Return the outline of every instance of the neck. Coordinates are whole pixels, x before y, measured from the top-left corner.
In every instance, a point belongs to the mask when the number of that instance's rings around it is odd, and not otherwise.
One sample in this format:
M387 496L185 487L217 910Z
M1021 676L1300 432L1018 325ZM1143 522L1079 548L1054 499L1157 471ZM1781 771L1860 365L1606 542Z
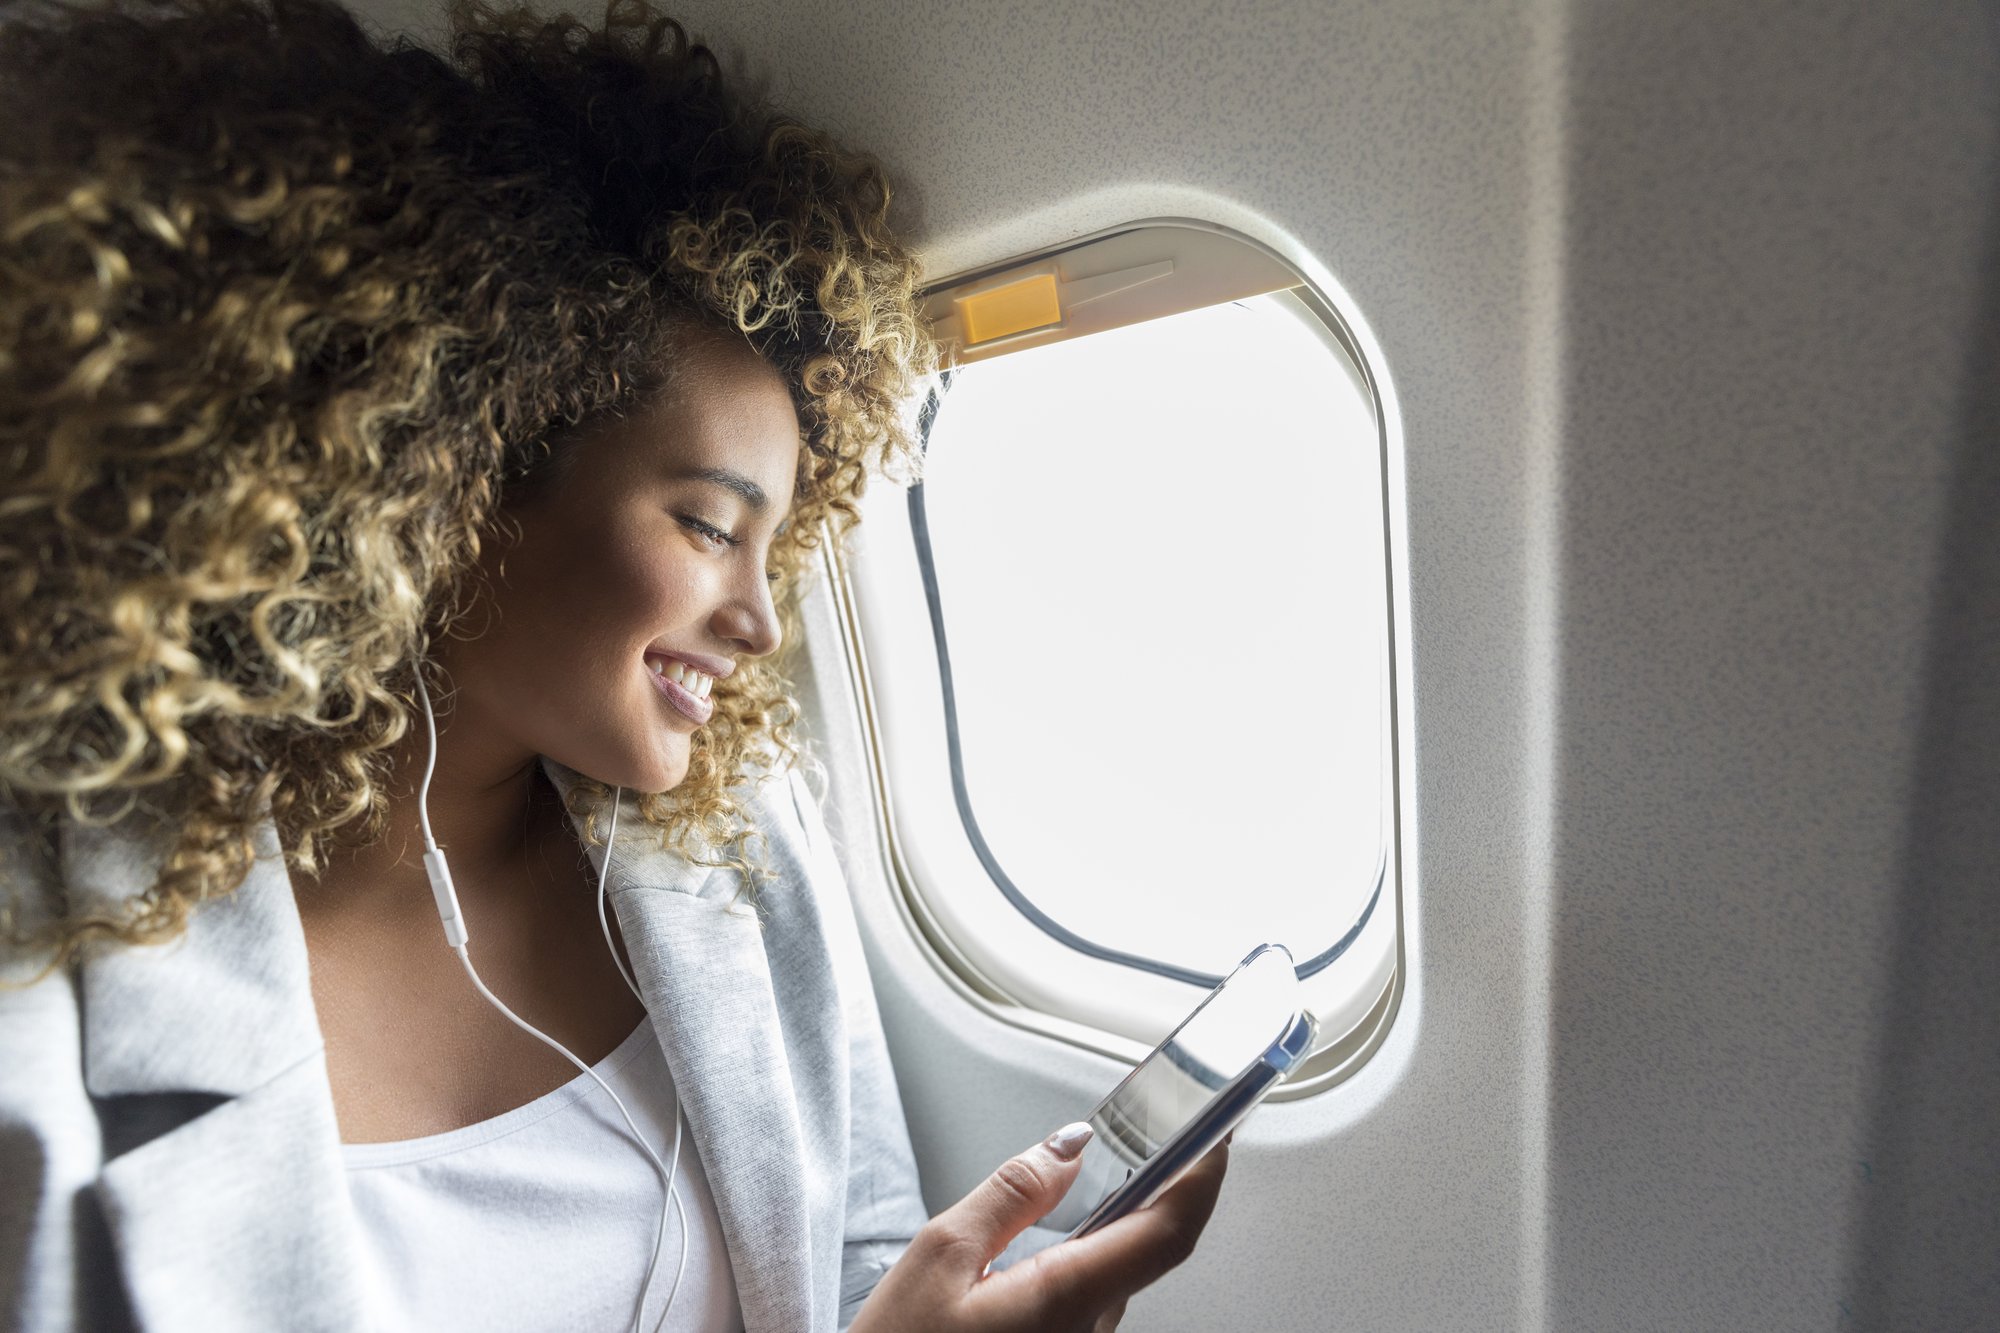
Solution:
M467 909L517 883L554 831L567 832L567 818L555 793L541 773L539 757L506 740L504 728L480 725L467 715L439 715L437 754L425 804L435 842L449 857L455 883ZM316 879L293 874L303 909L420 915L434 912L423 867L425 845L419 811L419 792L432 743L421 719L392 751L390 771L383 785L389 800L389 818L382 836L366 846L334 850Z

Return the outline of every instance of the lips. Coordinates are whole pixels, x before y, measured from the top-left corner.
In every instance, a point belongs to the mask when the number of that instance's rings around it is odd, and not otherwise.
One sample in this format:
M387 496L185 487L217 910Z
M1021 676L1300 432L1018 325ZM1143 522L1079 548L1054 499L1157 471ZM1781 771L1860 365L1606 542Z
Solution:
M646 659L649 678L654 686L679 713L699 726L707 723L713 715L714 705L707 695L713 686L714 678L674 660L651 656Z

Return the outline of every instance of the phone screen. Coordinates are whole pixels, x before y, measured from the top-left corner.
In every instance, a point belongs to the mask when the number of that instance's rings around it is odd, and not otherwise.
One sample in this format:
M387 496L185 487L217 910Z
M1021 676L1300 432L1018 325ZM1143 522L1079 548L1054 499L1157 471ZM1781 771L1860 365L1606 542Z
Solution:
M1085 1147L1078 1176L1061 1203L1036 1225L1068 1232L1096 1215L1098 1208L1206 1114L1212 1123L1219 1111L1234 1123L1300 1059L1310 1042L1311 1018L1303 1012L1293 960L1283 946L1266 944L1253 951L1087 1118L1096 1132ZM1135 1207L1173 1181L1162 1178ZM1227 1126L1213 1130L1218 1139Z

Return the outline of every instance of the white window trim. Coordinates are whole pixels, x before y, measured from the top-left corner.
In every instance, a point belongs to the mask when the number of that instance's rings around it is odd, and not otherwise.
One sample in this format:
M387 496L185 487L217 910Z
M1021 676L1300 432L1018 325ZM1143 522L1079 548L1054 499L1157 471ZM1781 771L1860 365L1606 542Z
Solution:
M826 571L870 754L872 808L906 921L936 968L967 1000L1001 1020L1129 1062L1138 1060L1196 1002L1201 992L1190 984L1082 954L1047 934L1002 898L964 833L953 793L942 703L942 684L905 492L879 483L864 503L864 518L843 561L828 542ZM1379 1046L1399 1008L1406 968L1401 810L1410 784L1397 725L1407 663L1398 614L1407 604L1391 518L1390 441L1381 394L1353 335L1330 301L1306 283L1289 296L1373 406L1380 444L1388 624L1384 648L1384 859L1381 894L1366 924L1341 956L1303 982L1306 1003L1321 1023L1317 1048L1273 1099L1307 1096L1345 1079ZM1112 229L1105 237L1160 224L1226 236L1278 258L1263 246L1208 224L1174 220ZM938 893L925 885L973 884L975 893ZM1021 263L1045 263L1054 252Z

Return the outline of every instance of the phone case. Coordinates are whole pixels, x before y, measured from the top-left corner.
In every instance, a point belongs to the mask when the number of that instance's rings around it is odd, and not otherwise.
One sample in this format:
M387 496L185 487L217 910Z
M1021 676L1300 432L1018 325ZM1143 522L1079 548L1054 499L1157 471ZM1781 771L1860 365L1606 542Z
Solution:
M1150 1203L1231 1132L1282 1079L1287 1076L1310 1049L1317 1030L1317 1020L1301 1007L1267 1048L1226 1084L1175 1134L1136 1167L1063 1238L1084 1236ZM1158 1060L1171 1060L1197 1079L1206 1072L1174 1057L1177 1037L1227 983L1227 977L1099 1105L1089 1118L1100 1134L1127 1144L1146 1140L1143 1128L1122 1123L1116 1109L1121 1105L1120 1094ZM1266 944L1252 950L1230 975L1234 976L1268 950L1278 950L1289 960L1291 954L1280 945ZM1115 1143L1102 1145L1124 1156Z

